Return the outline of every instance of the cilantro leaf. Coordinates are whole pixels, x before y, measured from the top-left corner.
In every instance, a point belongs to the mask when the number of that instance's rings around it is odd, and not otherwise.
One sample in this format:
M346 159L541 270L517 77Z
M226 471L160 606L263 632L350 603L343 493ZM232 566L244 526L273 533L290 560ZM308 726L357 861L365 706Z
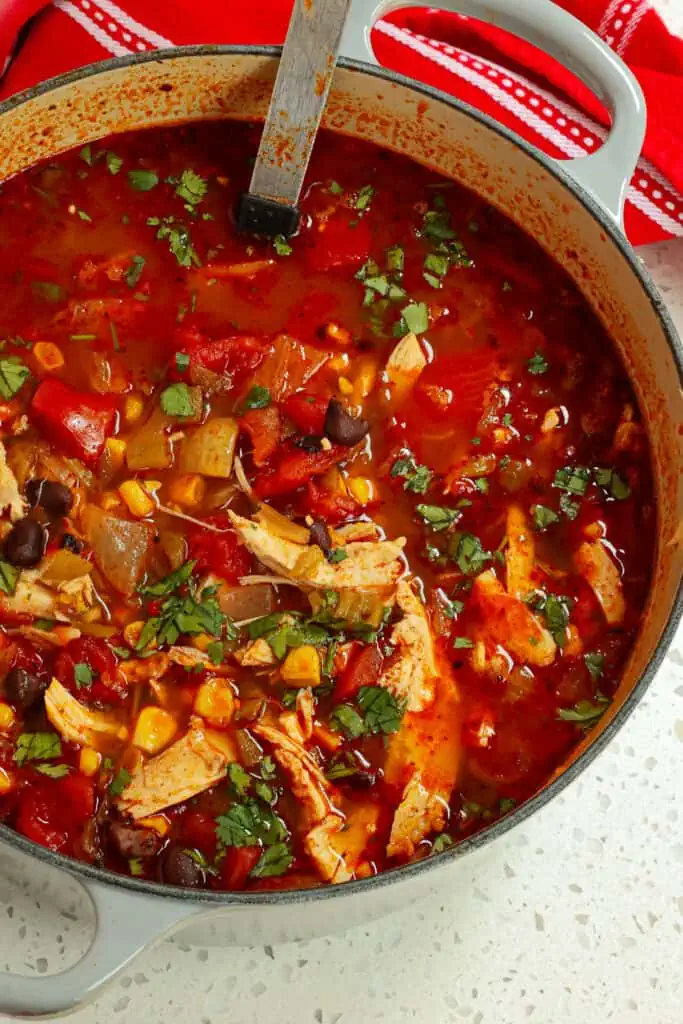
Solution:
M454 845L454 840L448 833L442 833L433 840L431 854L438 854Z
M145 265L145 259L138 255L134 255L130 266L125 275L126 282L129 288L133 288L136 286L140 278Z
M462 636L458 636L453 639L453 647L456 649L468 649L474 647L474 642L470 639L466 637Z
M174 359L176 370L181 373L185 372L188 368L190 363L190 358L188 354L183 352L176 352Z
M580 508L579 503L570 497L569 493L564 493L560 496L560 500L559 504L560 510L568 519L573 520L577 518Z
M192 243L189 231L185 225L175 222L174 217L167 217L162 221L155 217L147 218L147 225L157 227L156 238L168 242L170 252L176 259L178 265L187 268L193 266L201 266L201 261Z
M365 730L372 734L382 733L389 734L396 732L400 726L403 713L403 709L391 692L382 686L364 686L359 689L357 700L360 707L365 714Z
M131 186L138 191L149 191L158 185L159 181L157 173L153 171L145 169L134 169L128 171L128 179Z
M44 775L51 778L61 778L66 776L71 769L67 764L45 764L39 764L35 765L35 770Z
M74 679L76 685L79 689L84 686L88 687L93 683L93 674L92 670L88 664L84 662L75 663L74 670Z
M232 762L228 767L228 778L238 797L242 797L246 795L248 789L251 781L249 776L240 764L236 762Z
M340 563L348 558L348 554L343 547L339 547L330 551L327 555L327 561L332 564Z
M447 598L442 592L439 596L440 607L447 618L454 619L464 610L464 603L460 600Z
M195 408L192 399L192 395L187 384L179 382L168 386L161 394L160 401L161 409L166 415L174 417L188 417L194 414Z
M536 593L531 595L530 602L534 608L542 614L549 630L559 647L563 647L566 643L568 626L573 605L573 601L568 597L551 593Z
M30 376L30 372L28 368L18 356L0 356L0 396L7 401L19 392Z
M404 481L403 487L405 491L423 494L427 491L433 475L427 466L417 464L412 454L396 459L391 468L390 473L391 478L401 477Z
M450 509L442 506L418 504L416 510L426 524L430 526L433 532L440 532L449 528L455 524L462 516L461 510L457 509Z
M339 183L332 179L328 187L329 192L336 195L340 195L344 193L344 189Z
M278 876L284 874L289 868L293 862L293 855L289 847L286 843L281 842L265 848L260 858L250 873L250 877L258 878Z
M224 846L233 846L237 847L258 845L262 843L268 846L281 842L287 838L287 830L281 818L270 808L253 799L248 799L242 802L234 804L227 812L216 819L216 834L219 842Z
M557 713L559 718L564 721L573 722L585 726L589 726L598 721L608 707L610 703L609 699L599 694L593 702L586 700L580 701L571 708L560 708Z
M184 169L176 185L175 194L191 207L198 205L207 193L208 187L208 182L191 169Z
M590 468L580 466L567 466L557 470L555 476L552 486L573 495L582 496L584 495L591 478Z
M534 355L527 362L527 370L533 375L541 375L547 372L549 365L541 352L537 350Z
M358 193L354 205L355 209L362 212L368 209L375 193L375 190L373 186L367 185L362 187Z
M559 521L559 516L551 509L545 506L538 504L531 506L531 511L533 516L535 528L540 532L544 531L552 524Z
M241 412L254 409L260 409L268 407L271 403L272 399L270 389L256 385L251 387L241 407Z
M10 596L14 595L20 574L20 570L16 567L5 561L0 558L0 591Z
M348 739L355 739L363 735L365 731L365 724L363 718L354 708L347 704L340 704L333 710L329 720L330 727L336 732L343 732Z
M624 500L631 495L631 490L628 484L614 469L597 467L594 471L594 478L596 483L607 491L611 496L617 500Z
M116 797L121 795L131 781L131 774L126 768L122 767L116 773L109 785L109 792L111 796Z
M273 247L278 256L289 256L292 252L292 246L287 241L284 235L280 234L273 237Z
M406 326L407 331L417 335L428 330L429 326L429 318L427 305L423 302L417 303L411 302L401 310L401 317Z
M219 641L213 641L207 645L207 653L210 660L214 665L218 665L222 663L224 659L225 653L224 645Z
M277 769L272 757L270 755L266 755L261 762L259 767L259 771L263 780L271 780L275 778Z
M140 592L145 599L164 596L171 593L189 581L196 565L196 561L188 561L158 582L141 588Z
M479 538L469 533L455 534L453 540L457 542L452 557L461 571L466 575L478 575L493 558L492 554L484 549Z
M118 155L111 151L107 151L105 159L107 168L110 174L115 175L119 172L123 164L123 160Z
M601 678L604 670L604 663L605 659L604 655L596 652L588 652L584 654L584 662L593 680L596 681Z
M62 752L61 742L57 733L39 732L30 733L26 732L20 734L17 738L15 750L13 758L19 767L23 766L27 761L36 760L48 760L60 756Z

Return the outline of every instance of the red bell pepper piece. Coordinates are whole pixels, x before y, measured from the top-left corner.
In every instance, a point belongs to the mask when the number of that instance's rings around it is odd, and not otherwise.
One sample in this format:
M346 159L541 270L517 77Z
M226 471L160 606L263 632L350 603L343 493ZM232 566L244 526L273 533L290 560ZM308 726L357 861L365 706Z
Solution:
M362 507L358 501L350 495L336 494L320 486L312 479L308 484L306 492L301 501L301 510L303 514L309 514L316 519L321 519L327 524L333 526L341 524L346 520L358 516L361 511Z
M382 654L376 645L361 647L360 651L354 653L335 685L334 695L336 700L343 701L354 697L362 686L375 686L382 670L383 658Z
M280 416L277 406L271 405L265 408L248 410L240 419L240 427L249 437L252 443L252 455L254 463L257 467L263 466L276 450L280 442L281 431Z
M369 225L366 218L360 217L357 212L344 209L337 213L323 225L314 224L306 239L308 247L305 251L306 262L310 270L323 272L352 265L361 265L370 257L371 237Z
M496 354L490 348L454 356L439 356L423 372L415 384L414 397L421 413L434 422L449 418L456 422L472 424L477 420L483 410L486 389L495 380L497 367Z
M220 874L215 883L215 887L221 890L239 890L245 887L250 873L260 858L262 850L259 846L245 846L243 847L229 847L221 863Z
M188 534L188 542L189 558L198 562L194 570L198 573L213 573L232 584L238 583L240 577L250 574L252 560L251 554L240 542L235 532L231 527L227 515L219 513L205 518L205 522L221 528L224 532L218 533L197 527Z
M281 447L280 453L273 464L264 469L254 482L254 490L259 497L264 498L288 493L304 485L313 477L324 473L339 462L348 457L349 450L343 446L333 445L330 449L311 452L299 449L292 445Z
M79 391L54 377L43 381L35 392L31 405L32 412L47 436L68 455L76 457L91 465L95 463L101 454L108 436L113 432L118 411L118 403L114 397Z
M304 392L297 392L285 400L284 407L285 414L299 430L306 434L319 436L323 434L324 424L330 396L315 395Z
M229 374L234 377L238 377L254 370L261 362L267 353L269 345L265 339L251 335L235 335L219 339L210 339L195 329L179 332L176 338L179 351L189 356L190 368L199 366L219 374ZM174 379L186 379L186 373L178 370L173 361L169 375Z

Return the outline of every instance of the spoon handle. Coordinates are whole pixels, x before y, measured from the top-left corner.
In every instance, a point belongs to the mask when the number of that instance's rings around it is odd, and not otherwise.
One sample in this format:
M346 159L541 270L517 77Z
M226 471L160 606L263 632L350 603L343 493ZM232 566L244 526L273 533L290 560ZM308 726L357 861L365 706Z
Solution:
M238 226L244 230L270 235L293 233L298 223L297 204L333 74L342 34L351 0L295 0L294 6L264 127L248 193L241 197L238 213Z

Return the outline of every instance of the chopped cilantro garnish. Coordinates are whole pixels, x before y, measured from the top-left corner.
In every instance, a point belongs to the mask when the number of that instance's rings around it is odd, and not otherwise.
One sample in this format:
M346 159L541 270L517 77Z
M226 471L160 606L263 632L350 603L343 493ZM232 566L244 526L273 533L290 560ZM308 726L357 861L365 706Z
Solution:
M391 467L390 474L392 478L401 477L404 481L403 487L405 491L422 494L426 493L431 482L432 474L427 466L416 464L414 457L411 453L396 460Z
M585 726L590 726L599 720L609 706L610 702L608 698L598 694L594 702L586 700L580 701L571 708L564 708L558 709L558 717L564 721L573 722Z
M61 742L57 733L47 732L20 733L17 739L13 759L21 767L26 762L32 760L44 761L60 756L62 752Z
M255 866L250 873L250 877L255 878L272 877L284 874L289 868L294 860L293 855L289 847L286 843L281 842L265 848Z
M224 659L225 653L224 645L219 641L213 641L207 645L207 653L212 664L217 665L222 663Z
M254 799L247 799L242 802L234 804L227 812L216 819L216 834L220 845L239 847L260 845L271 846L284 841L287 837L287 829L281 818L269 807Z
M341 195L344 193L344 189L337 181L333 180L328 187L328 191L333 194L337 195Z
M597 681L602 676L604 669L604 655L596 652L588 652L584 654L584 662L593 680Z
M280 256L287 256L291 254L293 250L291 245L287 241L284 235L280 234L273 237L273 246L277 255Z
M388 248L385 253L387 270L392 273L400 276L404 272L405 255L404 250L400 245L395 245Z
M118 174L124 161L118 155L109 150L106 154L105 160L108 171L113 175Z
M474 642L470 638L462 636L458 636L453 639L453 647L456 649L468 649L474 647Z
M175 193L180 198L191 208L193 208L200 203L206 194L208 187L208 182L191 169L184 169L176 185Z
M580 505L576 500L572 499L568 493L564 493L560 496L560 500L559 504L560 510L568 519L573 520L577 517L580 509Z
M188 368L190 363L190 358L188 354L183 352L177 352L174 358L176 370L181 373L185 372Z
M417 504L416 510L426 524L429 525L433 532L440 532L449 528L459 521L462 515L461 509L451 509L441 506L422 504Z
M157 173L153 171L144 169L134 169L128 171L128 179L131 186L138 191L149 191L158 185L159 181Z
M71 769L68 765L62 763L60 764L49 764L39 764L35 765L35 770L44 775L51 778L61 778L66 776Z
M28 368L18 356L0 356L0 395L3 399L8 400L15 396L19 392L30 376L30 372Z
M355 209L356 209L362 212L368 209L375 193L374 187L368 185L361 188L354 203Z
M365 724L362 717L356 709L346 704L339 704L333 711L330 717L330 727L335 731L344 733L348 739L353 739L358 738L364 734L365 730Z
M133 288L136 286L140 278L145 265L145 259L137 254L132 257L131 265L125 275L126 282L129 288Z
M121 795L131 781L132 777L130 773L124 766L117 771L109 785L109 792L111 796L116 797Z
M543 355L537 350L534 355L527 362L527 370L533 375L541 375L548 371L549 365Z
M182 224L175 221L174 217L167 217L162 221L156 217L151 217L147 219L148 226L157 227L156 239L168 241L169 249L179 265L186 268L193 266L201 266L201 261L192 243L188 228Z
M327 556L328 563L336 564L348 559L348 554L343 547L338 547L329 552Z
M255 385L249 391L241 407L242 412L254 409L260 409L268 407L271 403L271 393L269 389L261 386Z
M440 853L454 845L454 841L452 837L446 833L442 833L433 840L431 852L434 854Z
M531 511L533 516L535 528L540 532L545 531L551 525L559 521L559 516L551 509L545 506L538 504L531 506Z
M399 729L403 713L403 709L391 692L382 686L364 686L359 689L357 698L358 704L365 715L365 731L374 734L390 734L395 732Z
M566 466L556 471L555 477L552 486L574 495L582 496L584 495L591 477L590 469L582 466Z
M563 647L567 638L567 632L573 601L566 596L549 593L536 592L530 596L529 603L542 614L549 630L559 647Z
M429 318L427 305L422 302L419 303L411 302L401 310L401 317L408 331L417 334L423 333L429 329Z
M161 409L166 415L174 417L188 417L194 414L195 408L192 399L192 395L187 384L181 382L167 386L161 394L160 401Z
M624 500L631 495L631 489L627 483L614 469L608 468L595 468L594 475L595 482L606 490L611 496L617 500Z
M453 536L455 541L453 559L464 574L469 575L478 575L492 558L492 554L484 549L479 538L469 532Z
M11 597L15 592L20 573L20 569L1 559L0 558L0 591Z
M250 777L241 765L236 762L232 762L228 767L227 776L238 798L245 796L250 785L251 780Z
M91 685L93 681L93 673L91 668L86 662L80 662L75 664L74 669L74 678L76 686L79 690L83 686L87 687Z

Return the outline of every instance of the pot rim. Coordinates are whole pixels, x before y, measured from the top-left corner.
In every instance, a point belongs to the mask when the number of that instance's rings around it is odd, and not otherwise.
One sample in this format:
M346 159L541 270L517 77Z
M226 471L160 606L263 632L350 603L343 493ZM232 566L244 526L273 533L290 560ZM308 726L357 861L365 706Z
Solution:
M249 892L221 892L189 889L120 875L47 849L0 823L0 840L15 849L79 878L144 895L209 907L307 904L384 888L398 882L406 882L486 846L537 812L575 780L602 752L639 703L661 665L683 614L683 584L681 580L664 628L644 671L600 735L561 773L527 801L492 824L437 855L391 869L365 879L314 888ZM584 187L575 181L559 162L541 152L515 133L476 108L440 90L393 71L341 56L337 66L400 85L428 98L449 104L518 147L569 190L598 222L627 263L646 294L663 331L678 372L679 384L683 389L683 346L661 296L622 230L611 216ZM282 47L220 44L206 44L145 52L96 62L52 78L27 89L0 103L0 119L26 102L101 73L153 62L208 56L239 56L280 57Z

